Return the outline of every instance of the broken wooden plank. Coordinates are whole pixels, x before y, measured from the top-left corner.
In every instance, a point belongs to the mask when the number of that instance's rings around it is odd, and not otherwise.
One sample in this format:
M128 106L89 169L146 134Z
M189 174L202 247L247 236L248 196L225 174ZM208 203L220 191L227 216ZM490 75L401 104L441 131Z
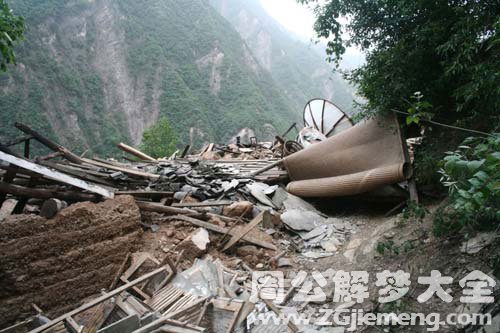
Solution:
M239 232L233 232L233 234L235 234L224 247L222 251L225 251L232 247L235 244L241 239L245 236L255 227L260 223L262 222L264 218L264 214L268 213L267 211L263 211L254 218L251 222L244 226L243 230Z
M247 175L244 175L245 178L251 178L263 173L275 167L282 165L284 160L278 160L259 169Z
M153 162L157 162L157 160L150 156L132 147L127 145L124 143L119 143L117 146L122 150L137 157L142 160L147 161Z
M29 333L35 333L42 332L54 326L60 322L68 319L101 303L123 292L132 287L157 275L168 270L165 266L139 277L135 280L128 283L91 301L65 314L64 314L53 320L51 320L43 325L30 331Z
M29 135L30 135L38 141L52 150L56 152L61 152L65 158L74 163L82 164L81 158L74 154L70 151L64 147L56 143L37 132L28 126L20 123L15 122L15 127Z
M140 209L145 211L149 211L161 213L169 215L174 215L181 214L198 216L200 213L194 210L192 210L185 208L179 208L168 206L158 205L160 204L141 201L136 201L137 204Z
M83 326L78 324L70 315L69 317L65 318L64 321L69 327L71 331L73 331L77 333L82 333L83 331Z
M54 180L77 187L81 189L101 195L106 198L114 198L114 193L104 188L77 178L72 177L65 174L31 162L2 152L0 152L0 160L4 161L22 168L32 171L45 177Z
M138 170L125 167L118 166L101 162L85 158L82 158L83 162L92 165L97 166L108 169L122 172L131 175L149 179L156 180L160 178L160 176L158 175L145 172Z
M148 324L133 332L134 333L143 333L152 332L158 330L161 332L185 333L189 333L206 332L206 330L200 327L185 323L174 320L173 318L180 315L185 312L206 302L207 298L204 297L186 307L162 317L161 317ZM160 329L165 327L165 330Z
M230 320L229 324L225 328L227 333L231 333L234 329L238 320L239 315L243 307L244 303L243 301L236 299L220 298L216 298L211 301L215 310L218 309L222 311L232 312L234 314Z
M172 207L204 207L223 206L227 206L232 204L234 202L227 200L223 201L215 201L203 202L183 203L174 203L173 202Z
M284 315L282 313L277 306L273 304L273 302L269 300L264 297L260 297L261 300L265 303L267 307L271 310L277 315L281 317ZM297 332L301 331L299 329L291 319L290 321L288 321L287 325L290 329L293 332Z
M188 216L182 215L172 216L166 218L169 220L178 220L187 222L197 226L202 227L215 232L223 234L228 234L234 237L239 234L233 231L232 231L227 228L221 227L214 224L202 221ZM277 247L275 245L268 242L262 241L249 236L243 236L241 239L249 243L265 248L273 250L277 250Z
M64 165L59 163L55 163L48 161L40 161L37 163L51 168L78 178L96 183L107 186L110 190L116 185L112 182L105 180L110 176L107 174L98 172L90 170L85 170L68 165Z
M109 289L111 290L115 288L118 283L120 279L120 278L124 272L127 264L131 256L131 252L128 252L118 270L111 284Z

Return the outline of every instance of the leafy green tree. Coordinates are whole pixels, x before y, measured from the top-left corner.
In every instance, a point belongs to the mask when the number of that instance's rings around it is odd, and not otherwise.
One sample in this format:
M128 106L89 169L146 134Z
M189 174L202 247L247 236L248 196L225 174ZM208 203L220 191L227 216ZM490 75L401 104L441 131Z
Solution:
M16 58L13 49L17 42L24 38L24 31L25 29L24 18L14 15L7 4L2 0L0 0L0 71L6 71L8 64L16 64Z
M299 0L297 2L315 4L316 19L315 28L318 36L328 39L327 52L330 61L338 62L347 47L355 45L365 51L368 57L365 65L349 74L350 79L357 84L361 93L369 100L365 109L373 111L407 110L407 101L417 90L421 93L432 107L433 120L489 132L500 124L500 40L498 33L500 26L500 2L495 0L332 0L321 2L317 0ZM342 25L340 20L343 16L349 18L347 24Z
M176 149L176 145L178 141L178 137L172 128L167 118L161 118L156 124L147 130L143 133L143 137L141 145L141 150L147 154L153 157L157 158L166 157L172 154Z

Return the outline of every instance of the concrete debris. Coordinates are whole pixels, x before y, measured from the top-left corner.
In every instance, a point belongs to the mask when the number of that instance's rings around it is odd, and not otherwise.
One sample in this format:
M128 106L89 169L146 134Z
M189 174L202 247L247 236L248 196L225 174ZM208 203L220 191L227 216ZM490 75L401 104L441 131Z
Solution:
M207 230L202 228L200 228L191 238L192 242L201 250L206 250L207 248L207 244L210 243L209 234Z
M312 231L315 227L320 225L324 223L325 218L313 211L308 211L296 209L288 209L281 215L281 219L286 226L295 231Z
M291 259L289 258L279 258L277 264L277 266L281 268L282 267L292 267L293 265L293 263Z
M258 182L255 182L250 184L246 185L250 192L252 196L253 196L261 203L270 207L275 208L277 208L276 207L268 195L268 194L272 194L276 188L274 188L266 184Z

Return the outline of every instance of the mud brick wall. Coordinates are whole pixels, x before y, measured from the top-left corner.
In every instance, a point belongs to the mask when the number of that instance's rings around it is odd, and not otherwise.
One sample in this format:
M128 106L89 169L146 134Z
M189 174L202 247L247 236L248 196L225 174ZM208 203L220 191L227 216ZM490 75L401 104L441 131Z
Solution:
M49 220L33 215L23 215L13 216L0 224L0 329L33 314L31 304L35 303L53 317L61 314L79 305L83 299L99 293L102 288L108 288L128 251L134 251L141 233L139 210L131 196L120 196L115 199L96 204L87 202L74 204L63 210L54 218Z

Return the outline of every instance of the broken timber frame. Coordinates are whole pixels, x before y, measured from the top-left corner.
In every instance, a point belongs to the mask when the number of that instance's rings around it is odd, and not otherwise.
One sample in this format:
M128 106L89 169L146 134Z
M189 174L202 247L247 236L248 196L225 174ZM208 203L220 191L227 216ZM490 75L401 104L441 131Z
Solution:
M74 316L91 308L133 287L138 284L151 278L163 272L168 271L166 265L154 271L144 275L120 287L97 298L65 314L29 332L30 333L37 333L42 332L50 328L63 321L66 321Z
M15 123L15 127L27 134L30 135L35 139L41 143L55 152L60 152L65 158L74 163L78 164L82 164L82 159L64 147L56 143L37 132L28 126L21 123Z
M6 162L16 166L36 173L53 180L74 186L79 188L85 190L101 195L106 198L113 198L114 194L113 192L104 188L77 178L72 177L65 174L31 162L5 153L0 151L0 159Z

